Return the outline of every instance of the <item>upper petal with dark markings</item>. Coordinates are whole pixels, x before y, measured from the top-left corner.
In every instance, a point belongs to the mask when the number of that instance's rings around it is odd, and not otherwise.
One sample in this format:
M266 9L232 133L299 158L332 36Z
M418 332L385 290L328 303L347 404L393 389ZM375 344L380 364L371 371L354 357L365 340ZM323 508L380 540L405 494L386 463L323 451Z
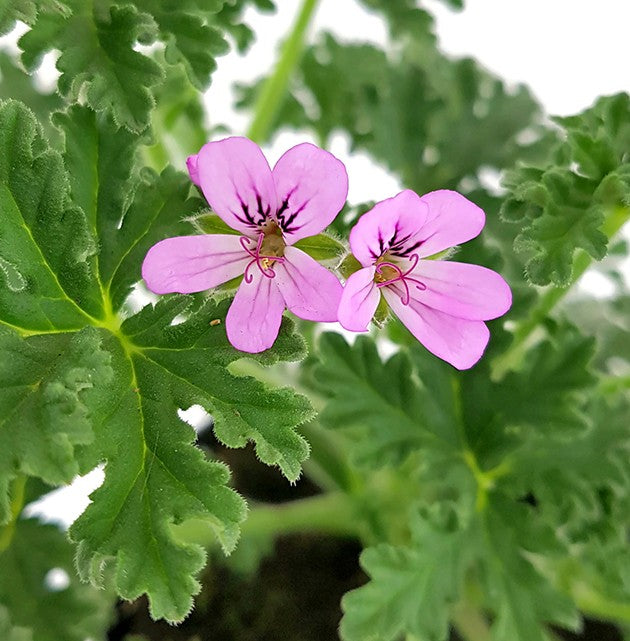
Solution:
M292 244L300 239L318 234L332 222L345 203L348 190L348 177L343 163L330 153L309 143L303 143L288 150L277 162L273 170L273 175L278 201L278 208L276 216L288 244Z
M244 137L231 137L220 141L207 143L196 156L196 162L189 162L189 168L192 168L191 177L197 180L208 202L216 214L233 228L249 236L257 232L258 228L266 219L274 217L278 205L274 183L269 165L260 148L255 143Z

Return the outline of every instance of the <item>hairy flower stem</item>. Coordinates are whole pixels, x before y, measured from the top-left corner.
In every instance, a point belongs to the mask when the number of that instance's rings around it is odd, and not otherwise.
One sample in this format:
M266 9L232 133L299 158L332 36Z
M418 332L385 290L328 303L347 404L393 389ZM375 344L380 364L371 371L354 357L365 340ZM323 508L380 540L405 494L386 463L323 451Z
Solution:
M258 96L255 107L254 117L247 135L253 141L261 143L267 139L271 126L284 98L289 80L294 69L300 60L304 46L305 35L319 0L303 0L302 6L289 36L283 45L281 55L271 76L267 78L262 87Z
M513 341L509 348L495 360L492 366L492 379L497 380L502 379L508 371L518 366L527 349L527 341L534 331L549 314L558 302L562 300L565 296L591 265L593 261L592 257L581 249L575 255L571 279L567 285L562 287L550 287L541 296L527 318L515 329ZM613 238L630 218L630 207L615 207L607 216L602 227L602 231L609 239Z
M14 479L12 485L10 509L11 516L9 522L0 528L0 554L10 547L15 530L16 521L21 513L24 504L25 494L25 488L27 477L23 474Z
M242 537L245 541L249 537L273 537L281 535L306 532L313 533L320 533L344 537L360 537L360 519L357 519L352 501L343 492L330 492L325 494L274 505L264 504L252 505L247 519L242 526ZM178 539L209 547L216 544L216 538L213 531L204 520L190 520L173 528Z

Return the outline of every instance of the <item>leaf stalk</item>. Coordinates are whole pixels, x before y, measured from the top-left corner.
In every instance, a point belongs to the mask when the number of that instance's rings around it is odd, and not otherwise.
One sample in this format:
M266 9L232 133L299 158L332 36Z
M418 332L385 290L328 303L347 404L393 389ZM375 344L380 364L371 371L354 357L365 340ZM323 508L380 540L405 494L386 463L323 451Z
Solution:
M283 45L281 54L272 75L267 78L261 89L256 102L254 116L247 135L250 139L258 143L264 142L267 138L275 117L282 103L293 70L299 63L303 51L306 32L319 0L304 0L291 32Z

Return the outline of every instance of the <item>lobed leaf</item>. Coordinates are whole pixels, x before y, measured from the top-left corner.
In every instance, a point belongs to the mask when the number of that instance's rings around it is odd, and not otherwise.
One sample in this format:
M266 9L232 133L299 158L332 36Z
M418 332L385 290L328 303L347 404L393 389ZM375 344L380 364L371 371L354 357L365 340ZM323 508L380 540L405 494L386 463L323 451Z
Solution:
M361 565L371 579L367 584L345 595L342 600L343 617L340 628L341 638L345 641L395 641L405 634L432 641L445 640L448 636L449 610L458 597L467 563L476 549L477 542L467 529L451 529L444 523L435 523L432 519L418 515L412 519L413 542L407 546L380 545L365 549L361 556Z
M566 138L557 145L551 160L546 166L518 168L507 173L504 182L509 193L501 212L505 220L519 223L522 229L514 244L515 249L527 259L526 269L529 280L539 286L551 283L562 286L570 282L575 249L581 248L596 260L600 260L606 255L608 239L601 229L606 216L617 207L626 207L630 196L630 164L627 157L627 149L630 142L630 98L626 93L600 99L593 106L578 116L554 119L565 129Z
M0 288L0 321L21 329L39 331L80 329L94 316L102 314L102 301L93 263L96 246L82 212L69 201L69 187L61 156L49 148L33 115L24 105L15 101L3 101L0 106L0 281L4 280L4 286Z
M59 92L68 100L75 101L83 91L88 104L93 110L111 112L116 123L136 132L144 130L149 125L149 114L154 104L150 89L162 80L162 70L154 61L133 49L136 42L148 44L157 38L157 25L151 16L136 9L134 5L115 5L88 3L78 0L67 0L72 12L68 17L50 13L39 13L32 27L18 42L23 52L22 60L27 69L33 70L47 51L58 48L61 52L56 65L61 74L58 81Z
M91 467L96 461L107 460L105 483L93 494L93 502L71 528L71 538L79 544L78 566L82 576L97 582L102 564L111 558L115 558L117 593L131 600L147 592L153 617L176 621L185 618L200 587L194 576L204 564L205 554L201 547L179 543L170 532L170 525L191 518L205 519L226 552L232 551L238 538L239 524L245 517L244 501L225 485L230 474L224 465L205 460L202 451L192 446L193 430L178 419L177 408L200 404L213 415L216 435L229 446L242 446L250 439L255 441L259 457L268 464L278 464L288 478L295 479L309 450L304 440L294 432L295 425L310 417L312 411L306 399L287 389L269 390L252 377L237 378L226 370L228 364L241 356L228 343L222 328L229 301L196 303L189 297L176 296L149 307L122 324L122 343L110 342L116 376L111 388L95 392L92 399L97 420L97 440L83 452L84 466ZM266 359L289 356L302 342L287 336L286 326L277 350L271 350ZM180 314L187 318L182 323L172 324Z
M110 355L102 349L101 340L95 329L87 328L77 334L67 333L36 336L24 339L10 329L0 327L0 523L9 519L8 493L10 480L19 474L34 476L54 485L69 483L78 472L74 449L77 445L89 443L94 437L91 427L91 415L85 399L88 390L111 378Z
M416 450L427 444L450 447L458 442L452 414L440 405L433 392L414 376L410 359L401 351L384 363L380 360L374 341L360 335L351 347L339 334L327 333L322 335L319 345L320 361L314 372L315 379L329 400L319 417L322 424L335 429L354 430L353 455L357 463L377 467L399 463ZM431 387L442 384L442 378L440 373L431 383Z

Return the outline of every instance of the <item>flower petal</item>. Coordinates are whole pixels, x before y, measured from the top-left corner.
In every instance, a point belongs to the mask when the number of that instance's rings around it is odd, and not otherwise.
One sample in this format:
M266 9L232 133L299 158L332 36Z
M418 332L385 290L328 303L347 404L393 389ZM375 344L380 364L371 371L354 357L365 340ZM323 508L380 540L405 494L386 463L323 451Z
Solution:
M158 294L175 293L192 293L210 289L242 274L250 258L240 244L238 236L220 234L173 237L160 241L149 250L142 265L142 276L150 290Z
M345 203L348 190L348 178L344 164L330 153L309 143L303 143L288 150L278 161L273 170L273 174L279 206L277 217L288 244L292 244L298 240L319 233L332 222Z
M268 217L273 217L277 208L277 199L270 168L261 150L255 143L244 137L231 137L220 141L207 143L197 155L196 167L199 184L208 202L216 214L234 229L249 235ZM191 177L195 182L193 161Z
M406 189L394 197L377 203L372 209L362 216L353 228L350 234L350 244L352 252L363 266L372 265L383 253L388 252L393 256L406 256L416 253L422 238L421 234L428 214L428 207L415 192Z
M337 311L342 292L342 286L335 275L304 252L294 247L285 247L285 263L273 265L276 275L275 280L289 310L297 316L306 320L326 322L332 322L337 320Z
M512 297L510 287L498 273L478 265L447 261L425 260L419 262L416 268L410 275L426 285L426 291L416 291L412 296L426 305L455 317L471 320L490 320L503 315L511 307ZM415 289L414 282L407 283L411 289Z
M260 271L252 270L252 282L248 283L244 280L237 291L226 317L226 331L229 342L238 350L250 353L259 353L271 347L277 338L285 305L284 301L274 279L264 277Z
M473 321L455 317L427 306L412 298L408 305L402 304L400 296L403 292L397 285L382 288L388 303L400 320L427 350L460 370L470 369L481 357L489 340L489 330L482 321Z
M346 330L360 332L367 331L369 324L374 315L380 300L380 292L374 281L375 267L371 266L362 269L352 274L347 280L342 294L338 313L339 321Z
M475 238L483 229L485 222L485 215L482 209L457 192L449 190L437 190L424 195L421 199L428 207L428 216L421 233L423 243L417 252L420 258L433 255L444 250Z
M200 187L200 184L198 170L198 154L188 156L186 161L187 169L192 182L197 186Z

